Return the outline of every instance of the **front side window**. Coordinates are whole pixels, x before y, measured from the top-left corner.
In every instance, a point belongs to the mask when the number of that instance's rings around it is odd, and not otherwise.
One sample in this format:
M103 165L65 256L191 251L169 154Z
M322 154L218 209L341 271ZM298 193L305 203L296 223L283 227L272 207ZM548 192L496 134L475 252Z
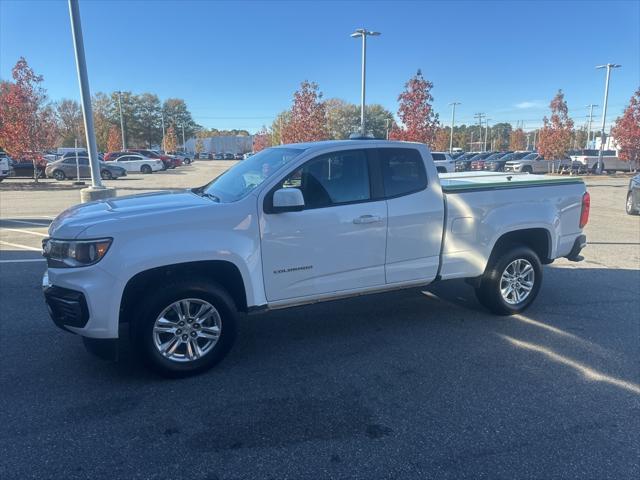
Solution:
M320 208L343 204L371 200L371 194L367 156L364 151L358 150L340 151L322 155L306 163L288 176L281 184L281 188L297 188L302 191L305 202L305 208Z
M392 197L404 195L422 190L427 187L427 178L422 157L417 149L397 148L391 148L387 149L378 149L384 188L385 196Z

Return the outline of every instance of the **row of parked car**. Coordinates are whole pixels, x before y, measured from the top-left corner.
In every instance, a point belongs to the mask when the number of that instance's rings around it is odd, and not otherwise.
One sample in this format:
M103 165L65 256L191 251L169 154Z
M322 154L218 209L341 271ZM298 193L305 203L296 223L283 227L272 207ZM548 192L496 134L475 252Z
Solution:
M241 160L249 158L254 152L242 153L212 153L203 152L196 154L199 159L212 160Z
M596 170L599 150L570 150L562 159L547 160L536 151L520 151L458 152L454 153L442 152L431 152L439 173L451 172L478 171L507 172L542 174L552 172L561 172L586 173ZM615 151L607 150L603 152L603 170L612 173L618 171L627 171L634 166L618 158Z

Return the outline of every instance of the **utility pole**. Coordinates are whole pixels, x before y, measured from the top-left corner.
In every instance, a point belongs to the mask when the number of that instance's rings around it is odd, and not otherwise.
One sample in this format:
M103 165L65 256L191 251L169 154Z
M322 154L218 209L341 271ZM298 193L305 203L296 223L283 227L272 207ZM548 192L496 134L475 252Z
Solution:
M453 132L455 121L455 114L456 106L462 104L459 102L455 102L455 101L449 104L450 105L452 106L452 112L451 127L450 138L449 153L452 153L453 136Z
M592 122L593 112L593 108L599 106L594 104L592 104L585 106L590 109L589 110L589 117L587 129L587 141L585 147L587 150L589 147L590 142L591 140L591 132Z
M366 40L367 36L379 36L381 32L370 31L364 28L360 28L350 35L353 38L362 37L362 51L361 74L361 122L360 129L362 137L366 135L365 122L365 103L366 81Z
M162 149L165 154L166 154L165 143L165 130L164 115L162 112L161 116L162 134Z
M608 98L610 75L612 69L621 67L621 65L608 63L609 64L597 66L596 69L607 68L606 76L604 97L603 108L602 123L601 128L601 143L598 155L598 160L596 173L601 175L603 167L603 163L602 159L606 135L605 137L606 114L607 110Z
M122 146L123 151L126 150L125 136L124 125L122 109L121 92L122 91L118 91L118 101L119 105L120 121L121 130Z
M182 145L183 152L187 153L186 152L186 148L185 135L184 125L181 125L182 134L183 146Z
M476 113L473 117L478 119L479 133L480 143L482 139L482 123L483 119L486 115L483 113ZM480 145L482 145L481 142Z
M473 151L473 143L474 131L471 131L471 135L469 145L470 151Z
M536 145L537 137L538 130L536 129L534 132L534 136L533 141L532 150L534 150L536 149Z
M82 107L91 175L92 184L91 187L81 190L81 201L85 202L105 198L111 197L115 195L115 189L107 189L103 186L100 174L99 161L93 122L91 99L84 48L80 15L78 0L69 0L68 2L77 71L82 102Z
M485 121L485 134L484 138L483 151L487 151L487 145L488 133L488 129L489 121L491 120L490 118L486 118Z

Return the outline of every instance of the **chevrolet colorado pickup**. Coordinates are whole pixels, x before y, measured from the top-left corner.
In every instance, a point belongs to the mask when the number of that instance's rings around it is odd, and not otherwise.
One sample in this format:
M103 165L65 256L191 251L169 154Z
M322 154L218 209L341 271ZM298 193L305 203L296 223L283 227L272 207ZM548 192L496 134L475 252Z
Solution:
M526 174L450 173L438 174L428 148L423 144L361 139L285 145L267 149L239 163L206 185L197 188L121 197L75 206L61 213L52 223L42 248L49 267L43 277L44 295L53 321L60 327L83 337L90 351L110 352L126 328L134 348L151 367L168 376L182 376L206 370L222 360L234 343L238 312L256 312L401 288L420 287L438 281L464 277L475 289L480 302L495 314L506 315L524 311L537 296L542 280L542 266L561 256L578 262L586 240L582 230L588 219L590 201L583 182L577 178L556 178Z

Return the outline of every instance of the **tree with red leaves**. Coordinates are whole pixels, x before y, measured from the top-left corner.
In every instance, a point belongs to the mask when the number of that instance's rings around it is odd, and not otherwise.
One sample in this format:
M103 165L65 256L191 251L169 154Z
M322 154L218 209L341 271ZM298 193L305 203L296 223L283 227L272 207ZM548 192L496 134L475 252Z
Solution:
M260 131L255 134L253 138L253 143L252 150L256 153L264 149L272 146L272 141L271 134L267 130L265 126L263 126Z
M433 98L430 92L433 87L432 82L424 79L420 70L405 84L405 89L398 97L399 104L398 115L402 123L403 127L395 127L390 133L390 139L420 142L428 144L432 144L435 140L437 128L439 123L438 116L434 111L432 106Z
M619 157L624 160L629 161L633 161L637 164L640 159L640 87L631 98L629 104L625 109L622 116L617 118L614 126L611 131L611 134L614 138L619 149Z
M106 148L108 152L111 152L120 150L122 146L121 139L121 132L118 126L112 125L109 129L107 143Z
M510 133L509 140L509 149L515 151L524 150L526 146L526 136L524 130L521 128L517 128Z
M571 146L572 132L574 123L568 116L568 108L562 90L559 91L550 103L551 115L550 120L545 116L543 120L544 125L539 134L538 149L539 153L547 160L553 160L562 159Z
M323 102L321 102L322 95L317 84L306 80L301 83L300 89L294 93L293 105L287 122L282 127L281 137L284 143L291 143L308 142L322 140L328 138L328 133L326 127L326 120L325 107Z
M12 158L31 160L34 164L34 179L37 180L39 170L36 166L45 164L42 154L43 150L53 145L55 141L56 133L55 115L53 110L47 102L46 92L41 86L43 77L34 73L22 56L11 71L14 82L1 82L0 87L0 144Z

